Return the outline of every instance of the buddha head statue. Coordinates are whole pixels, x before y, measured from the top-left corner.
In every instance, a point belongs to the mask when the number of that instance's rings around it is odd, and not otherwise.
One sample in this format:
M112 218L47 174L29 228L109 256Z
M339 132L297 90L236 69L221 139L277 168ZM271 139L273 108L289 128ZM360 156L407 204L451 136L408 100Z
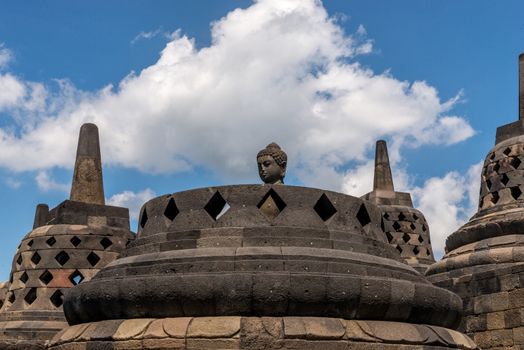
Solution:
M273 142L268 145L257 154L257 161L260 179L266 184L283 184L283 180L285 176L287 161L287 154L281 149L279 145Z

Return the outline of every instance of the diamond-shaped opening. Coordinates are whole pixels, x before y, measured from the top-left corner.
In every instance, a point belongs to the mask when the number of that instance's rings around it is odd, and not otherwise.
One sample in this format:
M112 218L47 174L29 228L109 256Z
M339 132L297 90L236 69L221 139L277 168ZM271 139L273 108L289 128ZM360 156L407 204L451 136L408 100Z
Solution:
M418 241L421 243L423 243L424 242L424 238L423 237L419 235L418 237Z
M491 202L494 204L496 204L497 203L499 199L499 195L498 192L494 192L490 194L492 194Z
M406 218L406 217L401 211L398 216L398 220L401 221L405 220Z
M361 205L356 215L357 219L361 225L363 227L370 223L371 221L369 214L364 204L361 204Z
M46 270L39 276L39 280L46 285L50 283L52 281L53 277L53 275L47 270Z
M326 221L332 217L337 211L336 209L328 198L325 194L322 194L322 195L316 203L314 207L315 208L313 208L323 221Z
M286 206L285 202L281 199L279 195L272 189L270 189L259 203L257 206L264 215L269 218L273 219L279 215L283 211Z
M427 231L427 228L425 224L423 224L422 227L422 231L425 232Z
M501 181L502 184L507 185L508 181L509 183L509 178L505 172L501 177L500 181Z
M83 281L84 280L84 276L77 270L75 270L69 277L69 279L73 285L77 285Z
M144 228L148 220L148 217L146 208L144 207L140 220L140 227L143 228Z
M8 298L8 300L12 305L15 302L16 298L14 292L11 292Z
M384 219L388 220L389 218L389 214L388 213L384 213L383 216Z
M490 189L492 185L492 182L488 179L486 180L486 184L488 188L489 189Z
M30 305L36 300L37 296L37 288L31 288L27 293L24 298L24 301L29 305Z
M33 245L34 242L31 238L31 240L27 242L27 246L30 247Z
M224 199L218 191L216 191L206 205L205 204L204 210L214 219L212 220L217 220L220 214L224 215L223 211L227 204L226 200Z
M93 252L91 252L87 257L87 259L90 264L90 265L94 267L100 260L100 257L96 254Z
M50 247L51 247L56 243L56 239L54 237L50 237L50 238L46 240L46 244Z
M399 253L403 253L401 252L403 251L400 245L397 245L396 248L399 252Z
M58 307L62 306L63 302L63 293L59 290L57 290L51 295L50 300L53 305L58 308Z
M411 223L410 226L411 229L414 230L416 229L416 225L413 223Z
M495 157L495 153L491 153L489 157L490 160L493 160Z
M35 252L31 258L32 263L36 265L40 262L41 258L41 256L37 253L39 252Z
M3 307L4 303L1 299L0 302L0 309Z
M398 232L400 230L401 226L397 221L395 221L392 226L394 227L392 228L396 229L394 230Z
M394 239L394 237L390 232L386 232L386 236L388 240L389 243L392 243Z
M518 186L515 186L510 188L512 197L516 200L519 198L522 193L522 192Z
M498 172L500 168L500 165L498 161L494 166L493 169L495 172Z
M407 243L410 241L411 237L408 233L404 233L402 237L403 241Z
M424 247L419 246L415 246L413 250L414 254L418 256L424 256L428 255L427 253L427 249Z
M26 272L24 270L24 272L20 277L20 281L24 283L25 284L28 280L29 278Z
M521 160L517 157L512 157L510 161L510 165L515 169L519 169L518 168L520 165L521 164Z
M110 247L113 243L109 238L105 237L100 240L100 243L104 249L106 249Z
M16 261L18 265L21 265L23 261L22 255L20 253Z
M420 218L415 214L413 214L413 220L416 221Z
M507 156L511 153L511 149L508 147L502 152Z
M76 236L75 236L71 238L70 241L73 246L76 247L81 243L81 239Z
M13 273L11 272L9 276L9 283L12 284L13 282Z
M64 251L60 251L55 257L55 260L62 266L63 266L68 262L70 258L68 254Z
M164 214L169 220L173 221L175 218L179 213L179 211L173 198L171 198L168 203L165 209Z

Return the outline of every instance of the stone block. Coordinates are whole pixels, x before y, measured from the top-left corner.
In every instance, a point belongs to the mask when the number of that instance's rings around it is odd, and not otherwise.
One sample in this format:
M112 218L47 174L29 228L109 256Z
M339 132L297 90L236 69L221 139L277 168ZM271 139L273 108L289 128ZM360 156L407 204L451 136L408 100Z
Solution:
M238 336L239 330L240 332L241 317L233 316L223 316L219 317L200 317L194 318L188 327L187 338L228 338Z

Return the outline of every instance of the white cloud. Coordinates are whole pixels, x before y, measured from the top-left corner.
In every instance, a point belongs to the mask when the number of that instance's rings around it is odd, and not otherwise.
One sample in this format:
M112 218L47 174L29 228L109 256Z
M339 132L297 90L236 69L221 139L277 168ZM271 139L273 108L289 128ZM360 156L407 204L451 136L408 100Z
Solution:
M13 60L14 56L11 50L5 47L5 44L0 42L0 70L1 70L7 67L9 63Z
M22 184L23 183L19 180L15 179L11 177L9 177L5 179L5 183L9 188L14 189L19 189Z
M131 40L131 44L133 45L137 42L141 40L147 40L160 36L165 37L163 38L172 40L177 38L180 31L176 31L172 33L164 30L161 27L151 31L142 31L138 34Z
M49 172L45 171L39 171L35 178L38 188L46 192L51 191L57 191L66 193L70 193L70 184L59 183L53 180Z
M254 156L259 149L274 140L288 152L291 172L307 185L315 184L321 175L326 177L319 185L340 191L345 185L347 164L354 161L365 162L365 154L376 139L386 137L395 141L392 146L397 154L406 143L418 145L437 142L444 145L461 141L472 135L472 129L464 119L446 114L458 100L441 101L435 88L422 81L409 82L397 80L387 72L378 74L357 64L358 55L370 52L373 47L362 26L354 35L347 35L326 12L318 0L259 0L247 9L237 9L212 24L212 45L198 49L193 40L177 32L163 50L158 61L137 74L131 73L116 87L110 86L93 93L80 92L67 84L59 94L40 93L40 98L28 98L34 90L27 82L21 82L20 92L9 101L18 108L29 108L28 99L40 101L38 119L16 120L16 132L8 128L0 129L0 166L19 171L73 166L77 131L83 122L95 122L99 125L105 162L155 173L185 171L195 166L208 167L229 181L256 179ZM48 109L42 112L41 99Z
M457 172L449 172L443 177L434 177L426 180L423 186L414 188L412 192L416 206L423 212L429 224L433 250L438 257L443 255L445 244L445 239L468 220L477 210L479 197L480 177L483 161L471 166L465 175Z
M110 205L122 207L129 208L130 212L130 218L137 221L141 207L144 203L150 199L155 197L156 193L150 189L147 188L139 192L125 191L116 194L112 196L106 201L108 205Z

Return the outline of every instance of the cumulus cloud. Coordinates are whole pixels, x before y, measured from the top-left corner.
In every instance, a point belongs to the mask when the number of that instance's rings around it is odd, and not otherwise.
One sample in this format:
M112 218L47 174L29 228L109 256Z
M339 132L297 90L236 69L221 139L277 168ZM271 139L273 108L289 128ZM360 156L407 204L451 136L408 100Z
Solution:
M165 38L166 39L174 39L178 37L179 30L173 33L163 30L161 27L151 31L142 31L138 34L131 40L131 44L133 45L137 42L141 40L147 40L160 36Z
M0 43L0 70L6 68L8 64L12 61L14 56L13 55L12 51L10 49L6 48L4 43Z
M348 187L346 169L351 162L366 162L365 155L376 139L385 137L394 140L392 153L399 153L403 146L437 143L445 145L462 141L474 133L465 118L448 114L459 97L446 101L441 100L436 89L423 81L399 81L388 72L376 73L358 63L359 56L373 51L373 44L362 25L354 34L345 32L316 0L259 0L246 9L236 9L211 25L211 46L198 48L194 41L178 31L166 45L157 61L137 74L131 73L116 86L108 86L96 92L82 92L69 85L62 87L59 94L41 93L34 99L35 86L11 76L12 96L5 104L12 109L31 107L30 101L45 101L45 108L32 107L38 117L28 122L22 119L14 121L16 128L0 128L0 166L19 171L72 166L77 132L83 122L95 122L99 125L105 162L153 173L168 173L188 170L196 166L209 168L229 182L256 178L253 156L260 148L272 141L278 142L289 154L290 169L305 185L314 185L322 178L321 187L339 190Z
M51 191L57 191L67 193L69 193L70 189L70 184L65 184L57 182L53 179L48 171L39 171L35 178L37 185L39 189L46 192Z
M445 239L468 220L477 210L479 196L480 180L480 176L483 163L480 162L471 166L465 175L457 172L450 172L442 177L434 177L426 180L423 186L414 188L412 192L415 203L424 214L429 224L432 243L435 254L439 257L443 255L445 244Z
M130 218L137 221L141 207L145 202L152 198L156 197L156 193L150 189L147 188L143 190L138 192L128 191L127 190L120 193L115 194L105 201L110 205L122 207L129 208L130 212Z

